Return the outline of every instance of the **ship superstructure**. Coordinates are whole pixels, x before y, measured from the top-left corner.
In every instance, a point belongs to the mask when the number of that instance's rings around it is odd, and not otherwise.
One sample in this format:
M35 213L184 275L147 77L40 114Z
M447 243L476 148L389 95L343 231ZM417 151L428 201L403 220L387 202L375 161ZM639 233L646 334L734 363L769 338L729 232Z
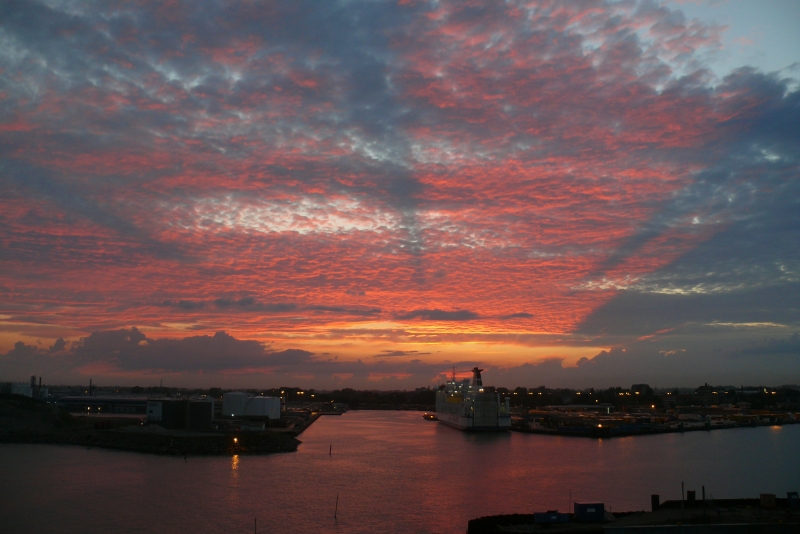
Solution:
M436 410L439 421L453 427L469 431L500 431L507 430L511 427L510 406L510 400L507 396L502 403L499 394L487 391L483 388L481 373L484 370L474 367L472 379L456 380L454 372L451 380L437 390L436 401Z

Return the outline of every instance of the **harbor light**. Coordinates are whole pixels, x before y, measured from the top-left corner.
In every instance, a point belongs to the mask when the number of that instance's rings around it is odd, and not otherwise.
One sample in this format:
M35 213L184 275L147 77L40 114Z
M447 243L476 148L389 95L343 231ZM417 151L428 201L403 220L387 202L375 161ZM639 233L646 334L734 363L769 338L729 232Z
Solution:
M238 443L238 438L234 437L236 438L233 439L234 443Z

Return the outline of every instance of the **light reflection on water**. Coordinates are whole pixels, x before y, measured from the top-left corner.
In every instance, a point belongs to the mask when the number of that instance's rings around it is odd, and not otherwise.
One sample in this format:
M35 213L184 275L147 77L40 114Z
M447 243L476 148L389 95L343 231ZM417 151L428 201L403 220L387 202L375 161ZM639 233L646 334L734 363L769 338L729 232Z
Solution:
M707 494L718 498L752 496L767 492L779 495L800 489L800 462L795 461L800 442L800 426L724 430L602 440L517 434L467 434L423 419L418 412L350 412L340 417L322 417L301 436L303 443L296 453L267 456L199 457L163 457L76 447L0 445L0 502L4 503L0 523L1 532L251 532L257 516L260 532L464 532L469 519L483 515L569 509L570 492L574 501L600 501L613 511L648 509L650 493L659 493L662 499L679 498L681 481L697 492L705 484ZM337 495L339 500L336 521L333 516Z

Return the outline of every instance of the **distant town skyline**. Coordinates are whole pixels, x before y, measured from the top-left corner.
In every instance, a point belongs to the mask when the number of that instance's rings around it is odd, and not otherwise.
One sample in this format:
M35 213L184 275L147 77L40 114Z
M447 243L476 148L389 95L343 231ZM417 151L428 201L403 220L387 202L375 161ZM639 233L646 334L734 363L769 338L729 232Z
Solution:
M486 368L486 384L531 387L694 387L709 384L800 384L800 46L800 3L789 1L607 1L475 2L403 0L192 4L181 2L6 2L0 14L0 381L42 376L48 384L104 383L121 385L238 388L412 389L436 384L452 369Z

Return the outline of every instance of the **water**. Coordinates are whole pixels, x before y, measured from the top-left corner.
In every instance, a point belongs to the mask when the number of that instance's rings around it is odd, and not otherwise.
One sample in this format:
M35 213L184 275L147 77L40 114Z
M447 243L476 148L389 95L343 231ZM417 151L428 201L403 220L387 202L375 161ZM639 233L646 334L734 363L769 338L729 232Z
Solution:
M173 458L68 446L0 445L0 532L129 533L143 532L252 533L256 516L259 532L312 532L335 533L366 532L464 532L469 519L485 515L542 511L549 509L569 510L570 491L574 501L601 501L614 511L649 510L650 493L660 493L662 500L680 498L681 481L700 495L701 484L716 498L745 497L800 490L800 425L595 440L513 433L470 435L424 419L416 412L350 412L340 417L322 417L300 436L303 442L296 453L256 457ZM337 494L339 499L337 519L333 518Z

